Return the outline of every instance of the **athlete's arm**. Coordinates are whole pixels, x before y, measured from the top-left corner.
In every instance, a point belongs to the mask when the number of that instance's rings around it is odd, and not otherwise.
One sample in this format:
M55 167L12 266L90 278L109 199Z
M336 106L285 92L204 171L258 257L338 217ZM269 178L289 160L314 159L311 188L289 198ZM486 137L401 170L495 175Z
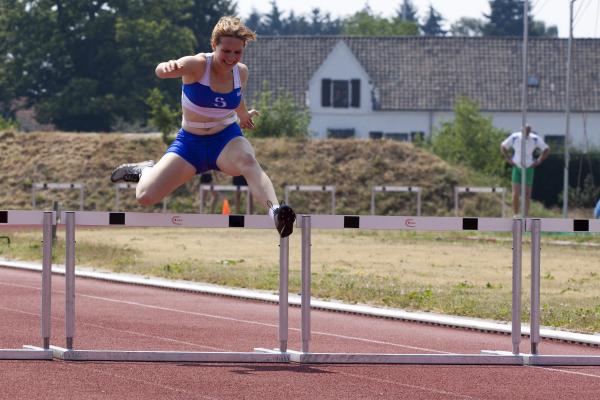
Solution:
M255 127L254 123L252 119L255 116L259 116L260 114L258 111L253 109L249 111L247 109L244 98L242 98L239 106L235 110L240 120L240 127L246 129L252 129ZM249 73L246 65L238 63L238 67L240 72L240 77L241 81L242 91L245 89L247 82Z
M204 56L197 55L195 56L186 56L176 60L171 60L159 63L155 70L156 76L162 79L171 78L177 78L199 74L203 74L206 63Z

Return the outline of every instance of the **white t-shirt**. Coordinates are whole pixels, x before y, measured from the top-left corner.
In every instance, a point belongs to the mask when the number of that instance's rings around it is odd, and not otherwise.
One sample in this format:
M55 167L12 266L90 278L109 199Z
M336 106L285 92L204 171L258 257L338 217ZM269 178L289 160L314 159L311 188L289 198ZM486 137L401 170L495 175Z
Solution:
M541 137L531 131L526 140L526 155L525 159L526 163L526 167L530 167L534 163L533 156L534 151L539 148L542 151L546 150L548 146ZM512 148L514 152L512 160L517 167L521 167L521 139L522 135L521 132L514 132L502 142L501 146L507 150Z

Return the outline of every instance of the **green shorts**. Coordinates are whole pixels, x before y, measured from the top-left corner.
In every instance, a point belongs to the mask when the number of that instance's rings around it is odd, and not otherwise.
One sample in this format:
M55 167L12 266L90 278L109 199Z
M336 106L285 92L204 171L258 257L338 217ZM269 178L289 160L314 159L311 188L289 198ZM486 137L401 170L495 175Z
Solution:
M521 177L522 173L521 168L514 166L512 168L512 183L521 185ZM531 186L533 185L534 175L534 168L532 167L528 167L530 168L526 168L526 184L527 186Z

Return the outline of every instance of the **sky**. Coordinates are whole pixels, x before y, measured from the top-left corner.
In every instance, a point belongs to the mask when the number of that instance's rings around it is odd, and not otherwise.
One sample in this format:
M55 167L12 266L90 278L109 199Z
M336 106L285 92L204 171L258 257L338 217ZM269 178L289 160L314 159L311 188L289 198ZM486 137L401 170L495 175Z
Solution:
M314 8L320 8L322 13L329 13L334 17L344 17L352 14L364 8L367 3L373 12L384 17L389 17L395 14L403 0L331 0L327 1L319 0L276 0L277 7L287 16L292 9L296 14L307 14ZM490 11L488 0L412 0L413 4L417 9L420 20L428 13L430 4L445 18L445 28L449 28L450 24L462 17L470 17L481 18ZM569 5L571 0L530 0L534 19L543 21L547 25L554 25L558 27L559 37L569 37ZM574 16L573 33L574 37L600 37L599 15L600 11L600 0L574 0ZM237 0L239 13L242 18L248 16L253 9L266 14L271 8L271 0Z

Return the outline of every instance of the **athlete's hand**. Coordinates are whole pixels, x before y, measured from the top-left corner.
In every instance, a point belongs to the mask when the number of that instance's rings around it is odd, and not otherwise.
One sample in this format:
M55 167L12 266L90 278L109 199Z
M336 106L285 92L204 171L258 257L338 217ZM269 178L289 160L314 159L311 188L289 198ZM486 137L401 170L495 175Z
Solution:
M183 68L182 63L176 60L169 60L171 61L164 62L159 64L156 70L158 76L159 75L167 74L180 69Z
M240 120L240 127L244 129L255 129L255 125L252 119L256 116L260 116L260 113L256 110L252 109L246 113L240 113L239 112L238 117Z

